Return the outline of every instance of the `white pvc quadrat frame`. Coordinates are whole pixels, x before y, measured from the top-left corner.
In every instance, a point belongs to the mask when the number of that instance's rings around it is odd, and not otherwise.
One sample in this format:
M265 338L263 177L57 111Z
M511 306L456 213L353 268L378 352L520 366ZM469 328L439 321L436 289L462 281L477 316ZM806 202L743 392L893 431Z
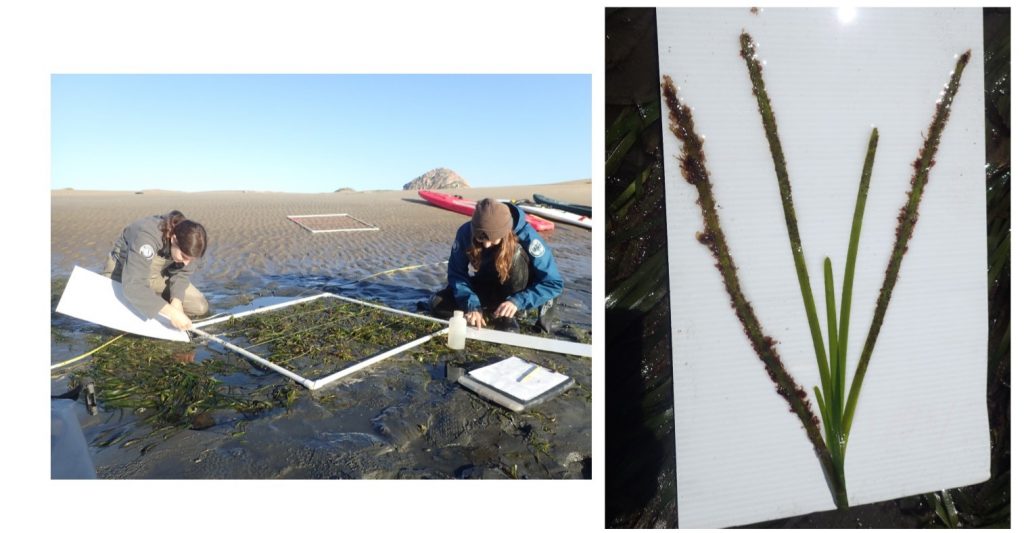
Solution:
M325 214L303 215L288 215L285 217L297 224L301 227L312 233L352 232L359 231L377 231L381 228L346 213L339 214ZM298 219L313 218L320 218L322 217L347 217L360 223L368 227L358 228L344 228L321 230L312 229L304 224Z
M208 320L194 324L190 331L208 340L218 343L235 352L299 383L311 390L316 390L326 385L400 353L427 342L434 337L448 333L447 321L369 303L329 293L322 293L312 296L288 301L252 310ZM239 318L253 314L271 311L315 300L321 298L333 298L397 314L437 323L444 327L437 331L371 357L328 376L315 380L309 379L269 361L245 349L200 329L235 318Z

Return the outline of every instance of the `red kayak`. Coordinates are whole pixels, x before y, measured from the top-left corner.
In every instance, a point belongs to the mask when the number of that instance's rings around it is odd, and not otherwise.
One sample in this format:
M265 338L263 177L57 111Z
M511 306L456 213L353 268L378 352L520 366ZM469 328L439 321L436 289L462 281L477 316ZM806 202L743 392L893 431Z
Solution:
M418 193L423 199L436 206L466 215L471 216L475 212L476 201L470 200L455 196L428 190L419 190ZM530 214L526 214L527 221L536 231L549 231L554 229L554 223L550 221Z

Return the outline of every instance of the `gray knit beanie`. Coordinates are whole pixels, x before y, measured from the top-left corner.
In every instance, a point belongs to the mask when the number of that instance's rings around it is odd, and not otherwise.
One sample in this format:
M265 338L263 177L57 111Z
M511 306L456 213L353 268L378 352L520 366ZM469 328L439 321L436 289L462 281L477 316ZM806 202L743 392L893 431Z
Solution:
M512 217L508 206L492 198L485 198L477 203L471 222L472 237L485 236L487 240L496 241L508 235L512 229Z

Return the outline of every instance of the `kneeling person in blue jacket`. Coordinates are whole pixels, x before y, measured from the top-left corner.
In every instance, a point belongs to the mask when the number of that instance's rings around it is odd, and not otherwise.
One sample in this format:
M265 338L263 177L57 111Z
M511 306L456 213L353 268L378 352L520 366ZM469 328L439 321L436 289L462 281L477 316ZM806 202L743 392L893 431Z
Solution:
M527 222L525 213L519 207L488 198L478 202L471 221L461 226L457 232L448 264L448 286L431 299L431 310L436 316L449 317L455 309L464 311L468 325L477 327L486 326L490 317L494 318L494 326L508 330L518 330L517 313L539 308L537 326L547 332L554 299L563 291L563 282L550 249L540 236Z

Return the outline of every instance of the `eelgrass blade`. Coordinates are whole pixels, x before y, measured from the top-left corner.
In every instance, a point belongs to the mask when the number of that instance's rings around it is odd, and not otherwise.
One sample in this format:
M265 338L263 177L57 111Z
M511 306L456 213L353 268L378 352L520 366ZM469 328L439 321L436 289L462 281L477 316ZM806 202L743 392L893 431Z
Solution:
M831 409L830 405L826 403L822 393L819 387L815 386L813 390L818 403L822 418L822 425L824 429L824 434L827 447L833 458L833 465L836 449L835 432L831 431L832 425Z
M648 167L635 179L629 183L629 184L610 205L608 209L608 213L620 217L625 216L625 211L634 201L637 195L652 172L653 167Z
M792 199L792 190L775 118L770 99L766 92L761 63L755 58L756 47L749 33L743 32L740 37L741 55L746 63L771 153L778 182L781 199L795 267L815 352L818 362L821 384L825 391L832 390L830 377L827 371L828 365L820 327L801 244L795 210Z
M830 396L830 411L837 414L841 420L842 409L841 404L843 391L836 380L838 363L838 351L837 344L838 340L836 318L836 307L832 266L830 258L826 257L824 265L825 296L828 338L829 342L829 374L831 378L832 389L826 391ZM834 433L832 424L826 424L825 428L828 433ZM830 448L835 455L835 450L830 443Z
M845 378L853 284L862 223L868 194L878 140L879 136L877 128L873 128L863 166L856 204L852 222L844 273L844 279L840 313L837 349L837 367L832 374L836 382L836 390L840 391L838 398L837 412L841 413L839 421L843 419L845 395ZM848 433L844 425L841 454L844 456Z
M616 144L624 137L627 131L633 130L637 129L636 124L635 113L633 109L628 108L624 108L616 118L612 125L605 130L605 147L606 151L611 149Z
M678 157L681 172L685 180L696 188L705 229L696 238L712 252L735 312L754 350L764 365L778 392L789 405L800 421L818 457L827 481L839 507L847 507L845 489L831 459L830 453L823 439L805 391L799 386L785 368L775 347L776 341L764 333L751 305L742 292L736 266L731 256L720 222L703 151L703 140L696 134L691 109L680 102L672 79L666 75L662 82L662 92L669 110L670 130L682 143L682 152Z
M936 107L935 113L919 157L913 164L915 171L911 181L911 187L906 205L901 209L897 224L894 246L877 302L873 318L851 386L849 397L843 419L844 438L848 439L859 394L874 347L898 276L900 265L905 254L918 217L918 210L924 187L927 182L929 171L935 163L935 156L941 139L941 135L948 120L953 99L958 91L962 73L971 57L971 50L961 55L943 95Z
M634 242L638 239L650 234L652 231L665 224L665 220L652 217L643 217L635 225L626 228L613 237L610 235L605 235L605 246L617 246Z
M988 281L989 287L993 284L995 280L1001 273L1005 264L1009 261L1010 247L1010 235L1007 231L995 251L991 260L991 266L989 270Z
M606 308L620 306L622 301L627 301L630 294L637 294L638 287L641 293L653 288L652 284L659 281L667 264L667 250L661 249L649 258L637 269L635 273L625 280L613 291L606 297L605 304ZM636 302L630 301L630 307Z
M830 424L830 416L828 406L824 401L823 396L819 387L815 386L813 389L820 408L819 410L822 416L822 422L823 426L828 427Z
M614 174L618 169L623 159L638 138L636 131L629 131L626 135L606 156L605 171L606 176Z
M616 143L630 132L638 133L660 118L660 103L656 99L650 103L623 109L612 125L605 132L606 150L610 150Z

